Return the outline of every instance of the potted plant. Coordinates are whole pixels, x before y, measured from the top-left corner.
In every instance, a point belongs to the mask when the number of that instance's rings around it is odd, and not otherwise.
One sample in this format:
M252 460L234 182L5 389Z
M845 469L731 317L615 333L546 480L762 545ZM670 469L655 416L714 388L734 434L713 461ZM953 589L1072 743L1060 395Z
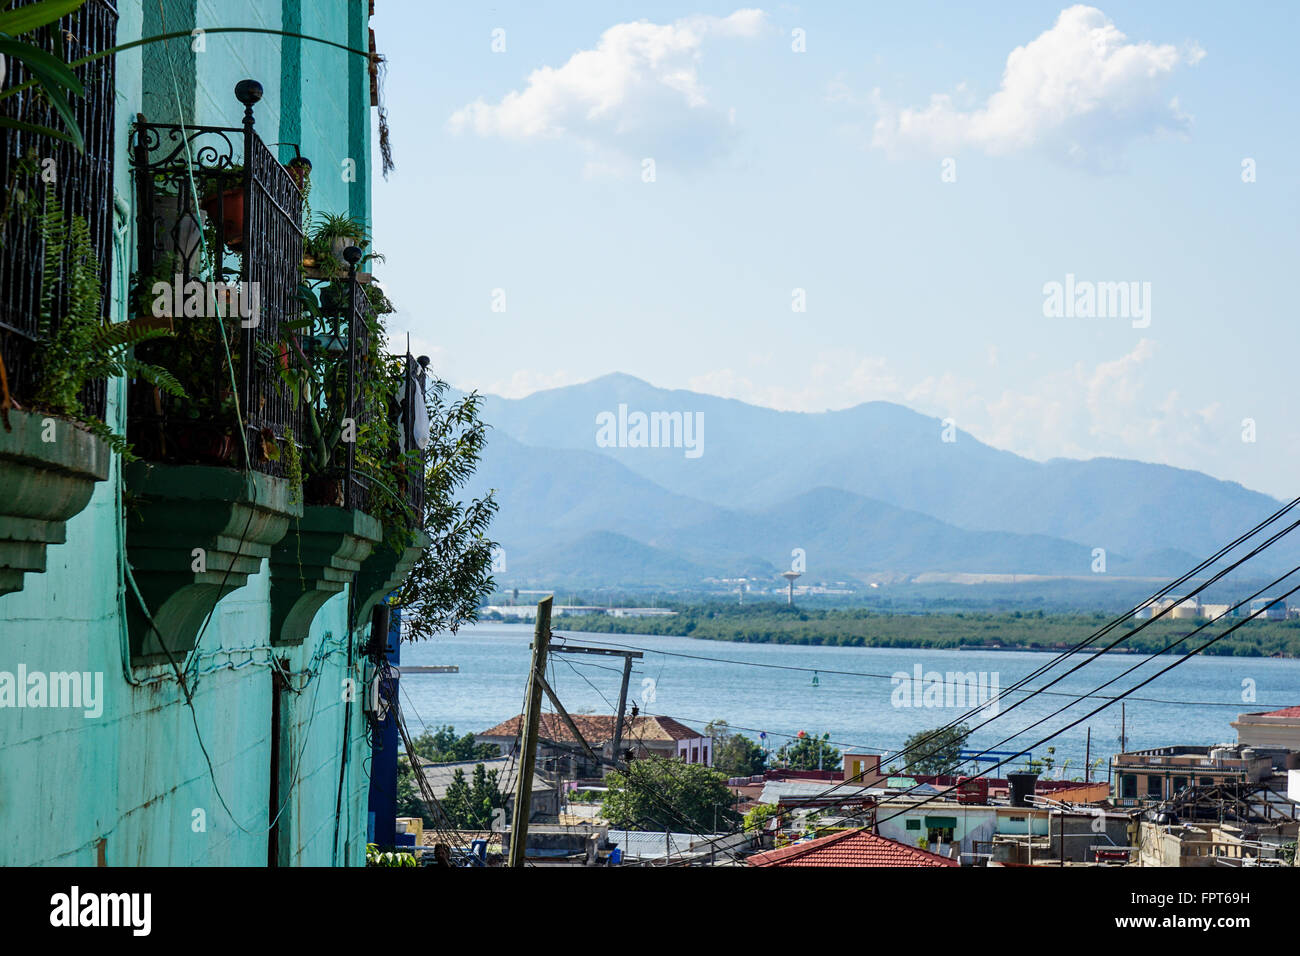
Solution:
M144 380L167 394L183 398L185 392L179 381L165 369L140 360L132 354L133 348L149 341L173 335L170 321L146 317L114 324L100 313L103 289L86 219L75 215L67 219L53 189L47 186L44 211L39 222L44 252L41 300L37 336L44 357L41 375L31 402L33 409L72 419L108 444L110 448L130 460L133 456L126 438L113 432L102 419L85 413L79 399L88 381L127 376ZM56 320L52 314L59 286L67 290L67 314Z
M333 278L347 273L344 251L351 245L364 250L370 243L363 223L352 216L325 213L319 217L315 229L307 236L304 248L304 266L314 271L317 277ZM361 262L382 261L382 257L372 253L363 255Z
M225 245L235 251L242 246L245 214L245 189L243 179L243 165L233 164L211 177L212 181L205 193L201 205L210 220L220 222ZM239 183L235 186L227 186L231 182Z
M38 226L43 249L41 293L36 337L40 366L31 394L12 396L0 361L0 506L0 595L22 589L24 573L45 571L47 545L64 542L66 523L89 503L95 483L107 479L111 450L131 458L131 448L103 419L87 411L81 401L88 385L102 378L133 375L177 395L181 386L162 370L133 358L131 346L169 334L165 324L148 321L113 323L101 315L102 293L99 266L86 221L78 216L66 217L49 185ZM54 314L57 303L67 303L58 316Z

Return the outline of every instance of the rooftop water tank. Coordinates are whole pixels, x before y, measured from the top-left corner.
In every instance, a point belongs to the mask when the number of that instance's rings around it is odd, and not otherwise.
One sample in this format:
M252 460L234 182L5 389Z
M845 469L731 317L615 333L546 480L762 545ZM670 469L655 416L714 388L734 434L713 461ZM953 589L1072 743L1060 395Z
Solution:
M1012 806L1025 807L1030 805L1029 798L1034 794L1035 784L1039 773L1023 771L1007 773L1007 778L1010 790L1010 802Z

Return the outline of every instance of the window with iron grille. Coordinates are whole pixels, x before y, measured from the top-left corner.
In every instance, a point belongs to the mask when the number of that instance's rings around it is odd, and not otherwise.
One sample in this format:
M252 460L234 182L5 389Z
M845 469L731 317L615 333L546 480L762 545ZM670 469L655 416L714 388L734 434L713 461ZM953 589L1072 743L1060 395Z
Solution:
M47 186L53 192L69 224L75 216L86 220L103 285L102 313L107 314L111 285L113 195L114 57L102 57L75 69L86 94L70 100L86 149L79 153L71 143L45 135L6 127L0 149L0 328L0 351L13 401L26 408L39 380L42 358L37 338L44 253L35 209L41 207ZM89 0L75 12L54 23L22 37L66 62L106 50L116 43L117 10L108 0ZM64 123L34 87L0 101L0 114L10 118L60 130ZM80 397L84 412L102 419L105 409L105 382L88 384ZM32 78L24 65L11 58L7 60L6 88L19 86ZM57 289L51 313L54 324L67 310L67 291ZM27 6L35 0L19 0L17 6Z

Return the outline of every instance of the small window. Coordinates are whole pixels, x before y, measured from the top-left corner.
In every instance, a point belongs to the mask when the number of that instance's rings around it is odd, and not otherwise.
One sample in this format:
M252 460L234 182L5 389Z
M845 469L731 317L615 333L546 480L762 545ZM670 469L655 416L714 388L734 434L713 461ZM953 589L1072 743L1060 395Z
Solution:
M1173 791L1176 793L1188 788L1189 779L1187 777L1179 776L1173 777Z
M910 819L905 821L905 830L920 830L921 822L919 819Z
M1120 776L1120 794L1121 798L1135 799L1137 796L1137 779L1135 774L1124 774Z
M1200 778L1200 786L1210 786L1214 785L1215 781L1213 777L1204 776Z

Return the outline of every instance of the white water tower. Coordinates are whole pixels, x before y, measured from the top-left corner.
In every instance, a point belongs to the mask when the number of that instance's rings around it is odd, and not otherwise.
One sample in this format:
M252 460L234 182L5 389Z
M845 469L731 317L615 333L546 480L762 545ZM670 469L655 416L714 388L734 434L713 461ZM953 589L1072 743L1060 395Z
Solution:
M782 572L782 575L788 582L788 605L792 605L793 601L793 589L794 581L801 576L801 572L791 571Z

